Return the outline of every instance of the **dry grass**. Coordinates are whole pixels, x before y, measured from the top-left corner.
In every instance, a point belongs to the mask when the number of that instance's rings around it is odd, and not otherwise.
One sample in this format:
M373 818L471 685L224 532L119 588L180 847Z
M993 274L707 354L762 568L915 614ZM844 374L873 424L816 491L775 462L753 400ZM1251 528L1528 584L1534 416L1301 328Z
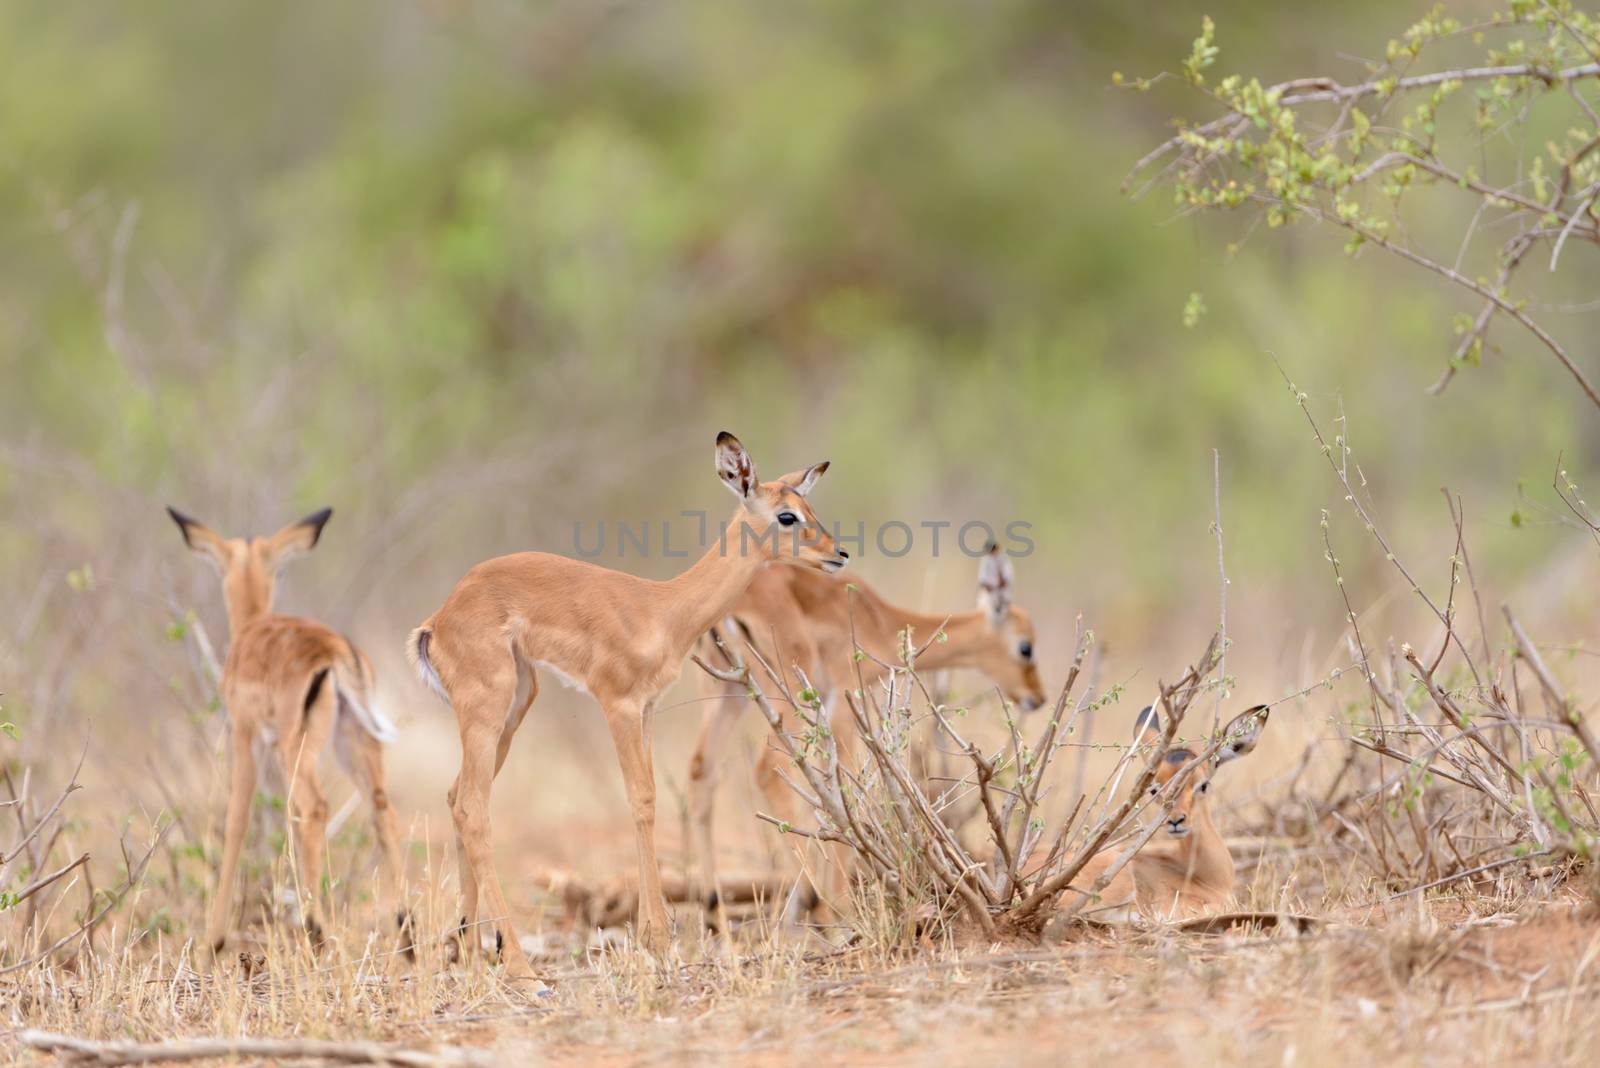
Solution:
M503 876L556 995L533 1007L497 984L493 967L476 958L451 966L442 935L452 926L454 866L441 828L418 819L412 845L413 904L426 941L416 962L395 956L363 897L366 845L357 813L333 844L342 910L334 943L313 955L280 904L289 874L270 807L256 840L242 942L218 964L187 938L198 926L215 827L192 827L195 817L217 807L209 779L222 777L220 760L210 775L164 786L191 826L176 826L159 846L144 879L95 932L40 964L0 977L5 1056L27 1064L52 1058L18 1044L22 1028L108 1041L171 1042L201 1035L380 1041L415 1051L461 1050L496 1063L547 1060L588 1064L729 1063L959 1063L1133 1057L1140 1063L1482 1063L1534 1056L1542 1063L1586 1063L1600 1030L1587 1006L1600 986L1600 933L1578 879L1514 868L1397 899L1324 824L1292 826L1293 799L1259 808L1241 784L1225 821L1238 863L1241 906L1310 913L1325 923L1311 934L1237 933L1220 935L1084 927L1064 945L1045 947L1027 940L984 941L968 923L898 941L884 923L847 946L749 921L726 943L701 934L697 908L677 910L679 960L660 966L630 952L622 930L605 940L569 928L560 899L544 889L552 857L587 856L590 875L627 867L625 820L571 829L553 850L537 817L506 821ZM38 920L39 939L69 931L89 899L81 881L66 879ZM90 817L62 834L98 857L118 855L107 831L123 823ZM168 818L139 815L124 830L131 852ZM19 954L20 919L12 912L6 959ZM1284 774L1295 769L1297 744L1277 757ZM79 794L68 809L86 815Z
M1532 1056L1542 1063L1583 1063L1600 1031L1589 1005L1600 980L1592 964L1600 950L1600 929L1563 895L1471 895L1397 906L1329 911L1329 927L1310 936L1180 936L1169 933L1088 930L1074 943L1046 951L1033 946L962 944L956 939L892 952L879 948L816 952L760 940L727 957L700 956L696 945L685 946L690 960L659 970L625 952L549 959L559 992L535 1010L499 989L487 969L416 969L385 979L379 963L335 951L315 961L284 944L269 946L267 967L249 979L234 967L199 975L186 947L155 943L10 978L5 994L9 1023L91 1037L159 1041L187 1035L284 1035L378 1039L421 1050L452 1046L493 1051L496 1060L551 1059L587 1063L678 1063L713 1057L735 1063L884 1062L970 1063L1007 1059L1056 1062L1065 1049L1077 1056L1136 1055L1142 1063L1209 1063L1490 1062Z

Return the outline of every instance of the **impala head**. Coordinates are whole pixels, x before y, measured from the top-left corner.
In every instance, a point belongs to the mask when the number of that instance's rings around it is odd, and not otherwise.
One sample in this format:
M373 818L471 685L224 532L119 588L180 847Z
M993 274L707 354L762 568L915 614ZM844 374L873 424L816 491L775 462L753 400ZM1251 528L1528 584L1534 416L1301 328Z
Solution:
M729 527L728 540L741 553L748 545L773 560L835 572L844 567L849 555L839 547L808 506L805 497L830 465L825 461L766 483L758 480L751 457L736 437L726 431L719 433L716 444L716 468L719 476L741 502L741 510Z
M271 611L278 571L285 563L315 546L333 510L324 509L287 526L268 537L224 538L203 524L169 507L167 511L180 530L187 546L198 555L214 564L220 573L231 626L234 630L251 619Z
M1252 753L1268 718L1268 705L1255 705L1235 717L1222 728L1223 743L1205 767L1195 769L1182 786L1167 815L1165 833L1177 839L1190 835L1196 822L1193 816L1205 806L1211 780L1219 766ZM1157 794L1177 774L1197 759L1197 754L1189 748L1174 748L1168 751L1157 770L1151 789L1152 795ZM1160 721L1152 705L1140 711L1135 726L1137 742L1155 744L1161 739Z
M988 629L974 665L991 679L1010 700L1028 712L1041 706L1046 698L1036 661L1034 627L1026 610L1013 602L1014 571L1010 560L992 541L979 563L977 599Z

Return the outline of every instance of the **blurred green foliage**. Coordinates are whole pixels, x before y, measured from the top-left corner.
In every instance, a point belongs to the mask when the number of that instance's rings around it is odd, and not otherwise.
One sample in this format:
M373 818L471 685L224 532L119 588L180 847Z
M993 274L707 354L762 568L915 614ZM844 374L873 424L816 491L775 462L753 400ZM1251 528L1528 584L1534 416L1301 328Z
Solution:
M1543 486L1561 449L1577 471L1596 451L1591 418L1521 339L1438 400L1421 396L1448 345L1454 295L1383 263L1351 267L1332 232L1246 240L1226 222L1174 218L1168 198L1124 199L1117 184L1180 109L1178 92L1118 90L1110 75L1177 69L1203 13L1190 4L911 0L882 3L245 3L107 5L15 0L0 8L0 512L0 563L13 604L28 602L51 567L95 575L91 613L138 594L154 641L172 620L159 605L180 581L184 606L213 596L155 505L171 498L227 530L261 529L323 502L340 510L304 605L336 619L368 613L397 636L436 604L453 577L490 551L569 547L571 522L727 506L710 476L710 439L723 426L742 434L767 474L833 458L818 509L825 519L1026 518L1040 551L1023 569L1058 632L1078 609L1141 628L1213 615L1216 554L1209 539L1211 449L1223 452L1225 525L1239 596L1297 606L1324 576L1316 517L1335 495L1268 354L1332 417L1337 405L1381 506L1440 563L1451 550L1438 485L1465 492L1481 558L1514 573L1568 534L1509 525L1518 479ZM1232 1L1207 5L1239 66L1284 76L1345 69L1414 16L1371 1L1318 10ZM865 559L861 572L894 589L916 591L913 565Z

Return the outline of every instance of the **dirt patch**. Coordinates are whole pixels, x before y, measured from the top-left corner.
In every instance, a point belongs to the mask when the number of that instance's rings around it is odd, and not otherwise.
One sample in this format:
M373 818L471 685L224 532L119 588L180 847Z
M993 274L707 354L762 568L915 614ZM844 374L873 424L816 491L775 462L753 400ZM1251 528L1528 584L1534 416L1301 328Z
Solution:
M1481 919L1462 929L1436 970L1439 981L1453 987L1467 987L1476 997L1510 997L1588 982L1600 985L1600 922L1582 906L1554 905L1527 917Z

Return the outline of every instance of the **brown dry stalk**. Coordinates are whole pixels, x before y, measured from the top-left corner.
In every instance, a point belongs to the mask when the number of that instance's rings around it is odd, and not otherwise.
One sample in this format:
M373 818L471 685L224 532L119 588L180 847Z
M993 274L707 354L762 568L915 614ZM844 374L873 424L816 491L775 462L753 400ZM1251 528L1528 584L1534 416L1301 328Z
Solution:
M1047 831L1032 816L1047 788L1050 763L1063 733L1088 703L1071 700L1091 641L1080 625L1073 665L1035 748L1027 750L1009 718L1010 746L990 757L961 735L911 664L887 667L882 698L871 687L844 693L866 758L860 774L850 771L838 752L831 731L802 714L814 737L803 743L789 733L739 655L713 635L727 670L696 660L712 677L741 684L762 711L780 749L793 760L810 792L791 781L819 818L819 827L797 828L764 813L757 817L803 837L846 844L865 860L875 877L900 888L930 883L943 899L959 901L982 929L993 932L998 915L1022 923L1053 903L1094 855L1123 837L1148 804L1163 805L1175 797L1184 780L1176 777L1154 800L1145 795L1187 712L1219 663L1220 633L1212 636L1201 658L1172 686L1162 686L1160 700L1166 720L1164 737L1143 762L1130 794L1081 832L1079 846L1058 866L1085 800L1080 797L1052 838L1051 860L1034 874L1039 883L1029 887L1020 869ZM930 704L929 720L972 764L974 771L934 798L912 769L907 741L915 724L908 700L919 691ZM962 843L939 810L958 789L978 794L972 813L983 812L989 861L980 860ZM1150 834L1147 828L1120 859L1123 865ZM1135 752L1130 749L1114 774L1119 775ZM1005 770L1015 778L1009 785L997 782ZM781 677L772 679L789 700Z
M1513 614L1509 606L1501 606L1517 645L1519 654L1532 670L1542 686L1553 711L1561 721L1569 727L1589 756L1593 767L1600 768L1600 746L1582 714L1567 698L1545 664L1536 647Z
M19 971L48 958L80 937L91 935L99 925L122 901L125 895L139 885L149 863L173 824L169 824L157 831L149 847L138 860L125 856L128 874L121 884L107 895L109 901L97 912L93 912L75 929L46 948L31 956L15 962L0 969L0 976Z

